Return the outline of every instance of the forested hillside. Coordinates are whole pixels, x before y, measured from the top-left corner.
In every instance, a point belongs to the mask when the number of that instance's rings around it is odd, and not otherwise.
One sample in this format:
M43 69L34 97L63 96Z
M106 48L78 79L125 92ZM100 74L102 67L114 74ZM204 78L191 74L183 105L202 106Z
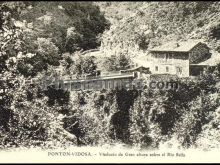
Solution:
M180 87L177 91L169 90L154 90L147 88L142 91L128 90L75 91L71 92L60 89L49 88L45 89L40 84L26 84L22 82L34 78L44 80L45 76L52 76L57 74L57 67L61 70L61 78L68 76L82 76L86 74L94 75L97 69L115 71L129 68L131 63L129 52L136 56L147 52L148 48L164 43L170 40L204 39L213 51L219 51L220 37L219 33L220 27L220 2L60 2L0 2L0 74L1 78L0 91L0 148L5 149L19 147L31 147L50 148L74 146L98 146L119 144L146 149L159 148L163 146L170 147L175 144L180 148L198 147L204 149L220 148L220 96L219 91L220 65L214 70L208 70L196 79L179 80ZM116 56L107 58L103 65L99 65L92 57L83 55L82 51L89 50L99 48L108 53Z
M0 16L1 51L0 72L1 76L0 119L0 133L1 148L16 147L22 146L26 147L31 146L43 146L47 147L54 146L59 146L59 144L68 144L69 140L73 144L77 144L75 136L70 133L63 128L62 119L61 115L64 113L70 113L71 106L69 102L70 97L68 92L61 90L49 89L45 91L43 86L38 84L29 84L24 82L33 78L37 78L42 81L45 76L54 74L56 66L63 66L63 72L73 63L70 56L65 56L65 52L69 54L81 50L86 50L95 48L100 45L99 36L104 30L108 29L109 24L97 6L91 3L53 2L0 2Z
M202 39L214 50L219 51L219 17L220 11L219 2L124 2L120 3L114 2L103 2L98 4L105 15L112 23L110 30L106 31L103 36L103 46L110 51L114 51L119 47L134 49L136 54L151 47L175 40L177 41L191 39Z

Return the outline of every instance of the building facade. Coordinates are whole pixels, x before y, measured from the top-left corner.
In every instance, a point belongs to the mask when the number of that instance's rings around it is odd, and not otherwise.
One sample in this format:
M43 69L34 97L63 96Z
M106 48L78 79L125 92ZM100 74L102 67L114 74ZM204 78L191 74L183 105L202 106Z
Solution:
M152 61L151 65L150 70L153 74L167 74L176 75L180 77L189 77L191 72L190 69L192 68L191 65L197 64L202 62L210 58L211 54L209 53L209 49L207 45L201 42L189 41L185 42L178 42L180 43L175 42L169 43L149 50L151 55Z

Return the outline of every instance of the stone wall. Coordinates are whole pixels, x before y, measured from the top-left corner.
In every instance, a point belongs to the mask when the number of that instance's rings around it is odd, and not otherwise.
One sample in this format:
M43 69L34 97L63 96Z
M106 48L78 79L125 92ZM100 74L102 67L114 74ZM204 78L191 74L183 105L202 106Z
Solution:
M188 55L187 53L173 52L162 52L158 53L152 53L153 60L151 64L150 70L152 73L153 74L168 74L177 75L180 77L188 77L189 75L189 64ZM182 74L178 74L177 69L178 66L182 70ZM158 71L157 72L156 67L158 67ZM168 58L165 57L167 56Z

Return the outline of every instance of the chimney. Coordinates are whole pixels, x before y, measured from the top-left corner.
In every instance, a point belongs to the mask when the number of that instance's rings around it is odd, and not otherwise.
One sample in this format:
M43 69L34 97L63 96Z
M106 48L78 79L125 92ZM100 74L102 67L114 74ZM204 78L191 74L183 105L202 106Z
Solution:
M176 43L176 47L179 47L180 46L178 42Z

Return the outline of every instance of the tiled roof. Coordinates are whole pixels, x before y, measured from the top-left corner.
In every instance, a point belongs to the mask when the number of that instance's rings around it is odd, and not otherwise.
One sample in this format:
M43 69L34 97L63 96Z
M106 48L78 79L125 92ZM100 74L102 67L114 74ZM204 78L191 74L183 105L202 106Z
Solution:
M169 42L163 45L156 47L153 48L148 51L152 51L150 52L154 51L165 51L180 52L187 52L191 50L193 48L198 44L202 42L199 40L187 40L189 41L173 42Z

